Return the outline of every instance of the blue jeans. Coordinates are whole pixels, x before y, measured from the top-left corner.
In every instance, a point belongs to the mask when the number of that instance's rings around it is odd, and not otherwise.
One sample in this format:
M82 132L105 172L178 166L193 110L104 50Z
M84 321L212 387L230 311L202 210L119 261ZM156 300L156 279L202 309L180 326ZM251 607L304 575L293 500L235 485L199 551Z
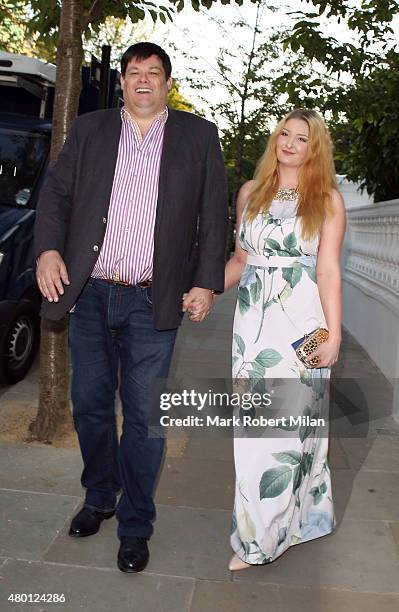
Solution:
M91 278L79 298L74 311L70 316L69 337L73 371L71 391L74 421L79 440L84 466L81 482L86 489L85 506L103 512L115 509L118 490L123 490L115 513L119 522L118 536L137 536L149 538L152 534L155 517L155 506L153 500L154 487L163 455L164 442L163 438L148 438L148 426L151 382L155 377L167 378L177 330L158 331L154 328L151 295L151 288L126 287ZM115 393L118 386L118 372L120 379L119 389L123 411L123 433L118 443L115 412Z

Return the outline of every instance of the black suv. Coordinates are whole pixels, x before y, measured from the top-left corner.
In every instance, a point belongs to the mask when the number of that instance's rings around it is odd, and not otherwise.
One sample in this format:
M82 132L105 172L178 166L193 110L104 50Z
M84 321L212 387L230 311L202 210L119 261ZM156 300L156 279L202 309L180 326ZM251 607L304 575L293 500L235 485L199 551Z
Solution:
M36 203L41 181L48 161L51 133L51 124L48 120L8 113L0 113L0 383L11 384L21 380L29 369L39 346L39 318L40 296L36 287L35 278L32 237Z
M33 231L35 212L39 189L45 173L49 155L56 69L54 65L32 58L0 51L0 384L12 384L22 379L30 368L39 345L39 313L41 300L35 281L35 266L33 250ZM119 107L122 101L119 85L119 73L114 69L109 70L110 47L103 47L102 63L93 57L91 67L82 67L82 89L80 97L78 115L100 108Z

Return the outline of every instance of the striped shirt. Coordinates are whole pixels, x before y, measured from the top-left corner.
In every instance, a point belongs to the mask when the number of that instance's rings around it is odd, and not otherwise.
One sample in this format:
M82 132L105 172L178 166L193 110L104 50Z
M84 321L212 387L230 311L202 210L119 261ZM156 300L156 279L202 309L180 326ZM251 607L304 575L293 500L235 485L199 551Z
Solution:
M143 139L136 122L123 107L121 112L122 126L109 209L107 219L103 219L107 226L103 243L91 276L97 278L119 281L134 284L152 278L154 242L154 232L158 191L159 174L165 125L168 114L167 108L155 119Z

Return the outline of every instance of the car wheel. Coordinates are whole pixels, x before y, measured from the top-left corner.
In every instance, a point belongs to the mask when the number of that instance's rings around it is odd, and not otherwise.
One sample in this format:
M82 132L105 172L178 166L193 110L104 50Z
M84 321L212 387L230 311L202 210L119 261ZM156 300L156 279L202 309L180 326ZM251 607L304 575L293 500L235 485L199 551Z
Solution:
M29 370L36 355L39 346L40 326L39 317L36 310L29 302L25 301L17 306L13 314L7 323L0 342L0 382L4 384L14 384L23 379Z

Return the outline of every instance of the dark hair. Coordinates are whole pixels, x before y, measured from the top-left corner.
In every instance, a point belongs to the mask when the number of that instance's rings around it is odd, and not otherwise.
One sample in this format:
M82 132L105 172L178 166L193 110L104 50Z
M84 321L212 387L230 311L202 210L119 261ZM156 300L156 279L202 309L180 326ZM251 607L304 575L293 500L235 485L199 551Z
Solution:
M121 73L124 77L129 62L134 58L141 59L146 59L153 55L158 56L162 62L165 74L166 80L170 78L172 70L171 62L169 57L165 51L159 46L153 43L147 42L141 42L130 46L124 53L121 59Z

